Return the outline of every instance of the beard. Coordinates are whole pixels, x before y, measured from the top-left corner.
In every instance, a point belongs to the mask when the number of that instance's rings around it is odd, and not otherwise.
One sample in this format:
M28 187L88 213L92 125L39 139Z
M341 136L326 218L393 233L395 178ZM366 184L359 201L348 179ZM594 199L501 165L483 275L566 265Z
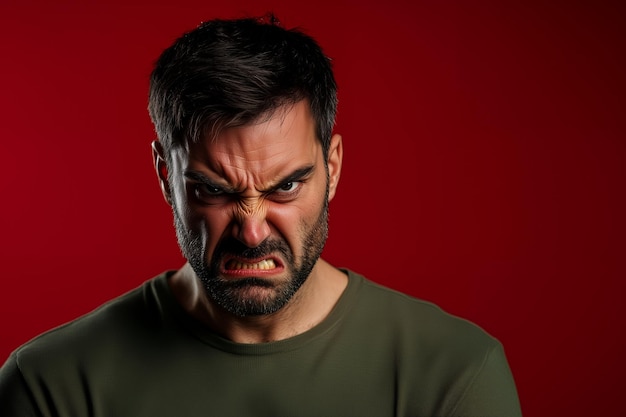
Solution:
M303 255L297 260L292 250L283 238L268 238L255 248L248 247L233 237L226 238L219 242L209 263L201 233L187 229L174 204L172 205L176 232L179 245L183 255L188 261L201 282L209 299L233 315L240 317L266 315L274 313L286 305L294 296L307 279L321 254L328 235L328 189L322 208L314 223L308 227L303 221L299 227L303 237L300 248ZM268 256L279 252L283 259L285 270L288 276L288 280L278 282L253 276L254 272L250 272L251 276L239 278L235 280L226 280L220 276L220 267L225 256L235 256L246 259L257 259Z

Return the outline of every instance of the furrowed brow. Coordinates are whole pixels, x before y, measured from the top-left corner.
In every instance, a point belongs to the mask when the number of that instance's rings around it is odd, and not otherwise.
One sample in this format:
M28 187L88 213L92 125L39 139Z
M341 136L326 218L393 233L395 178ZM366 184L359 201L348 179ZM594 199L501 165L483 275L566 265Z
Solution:
M291 182L295 182L300 181L305 179L312 174L315 169L315 165L310 165L297 169L284 177L277 182L274 188L280 187L284 184Z
M199 172L189 170L185 170L182 175L192 181L204 184L209 186L218 188L227 193L236 193L237 191L232 186L220 182L216 182L210 179L210 178ZM277 181L268 191L272 191L287 183L301 181L310 176L315 171L315 165L308 165L295 170Z
M222 183L216 182L212 180L203 174L195 171L186 170L183 172L183 176L193 181L204 184L209 186L218 188L228 193L234 193L235 191L231 186Z

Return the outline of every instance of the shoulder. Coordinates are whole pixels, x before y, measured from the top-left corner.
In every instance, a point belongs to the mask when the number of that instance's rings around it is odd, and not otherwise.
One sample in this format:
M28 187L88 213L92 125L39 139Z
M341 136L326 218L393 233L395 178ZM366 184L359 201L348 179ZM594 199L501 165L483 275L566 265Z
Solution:
M452 362L458 361L467 364L468 361L480 363L495 349L499 349L500 343L477 324L465 319L446 312L435 304L425 301L378 284L350 271L350 278L360 281L359 295L354 306L356 315L365 320L369 328L393 341L403 349L422 352L427 352Z
M353 273L349 273L351 279L356 279L360 287L351 319L360 327L359 333L366 335L368 349L373 345L376 352L392 353L398 386L409 387L411 401L407 401L408 414L420 414L413 408L438 400L432 404L432 410L438 410L437 415L519 415L519 405L513 380L502 346L499 341L476 324L448 313L433 304L382 286Z
M350 278L360 281L360 287L359 302L374 314L380 315L385 319L394 318L397 323L425 330L437 330L439 334L447 329L472 334L490 336L481 328L474 323L445 311L435 304L381 285L353 272L349 271Z
M135 335L133 339L143 332L158 325L159 317L154 287L157 281L164 278L160 276L104 304L92 311L78 318L43 333L16 349L12 356L20 370L37 369L42 370L59 363L75 363L92 360L98 356L112 353L130 335Z
M102 392L123 382L115 375L121 375L145 356L146 345L155 343L160 334L163 321L157 293L157 284L166 285L164 274L138 287L85 315L42 334L16 349L0 369L0 415L87 415L91 406L87 392ZM128 371L133 374L138 372Z

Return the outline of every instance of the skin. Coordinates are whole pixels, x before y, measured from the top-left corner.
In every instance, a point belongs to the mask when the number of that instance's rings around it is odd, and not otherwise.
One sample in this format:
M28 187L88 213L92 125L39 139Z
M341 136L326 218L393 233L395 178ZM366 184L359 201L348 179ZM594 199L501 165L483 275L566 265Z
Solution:
M224 245L234 243L243 248L264 248L268 241L283 242L292 256L294 265L301 265L307 253L307 239L324 218L325 203L333 199L340 176L343 152L341 136L332 136L326 167L321 145L315 134L315 126L307 100L278 108L271 116L243 126L224 129L217 137L173 149L169 167L159 142L153 142L154 164L165 200L172 206L177 223L177 232L184 254L185 245L180 236L191 235L199 242L202 261L217 266L216 278L228 285L251 275L263 281L264 285L247 285L237 289L238 298L258 302L276 297L276 289L293 278L286 254L275 249L249 260L223 252ZM227 339L241 343L259 343L280 340L305 332L322 321L329 313L347 285L347 276L322 259L315 258L309 275L293 296L277 311L267 314L240 315L228 310L216 301L188 262L170 278L169 284L178 301L187 312ZM269 258L275 266L267 270L242 271L230 261L254 262Z

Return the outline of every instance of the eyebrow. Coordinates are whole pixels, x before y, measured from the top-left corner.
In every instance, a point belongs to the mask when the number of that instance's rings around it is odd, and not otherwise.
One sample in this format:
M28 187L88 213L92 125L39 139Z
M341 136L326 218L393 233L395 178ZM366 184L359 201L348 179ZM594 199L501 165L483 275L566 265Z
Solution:
M272 186L267 190L259 190L265 192L271 191L279 187L284 184L291 182L296 182L305 179L312 174L315 169L315 165L308 165L297 169L280 179ZM238 192L232 186L213 181L205 175L197 171L185 170L183 173L184 177L196 182L197 182L221 189L227 193L234 193Z
M305 179L311 175L315 169L315 165L309 165L304 167L297 169L280 180L277 183L273 188L277 188L284 184L291 182L296 182Z

